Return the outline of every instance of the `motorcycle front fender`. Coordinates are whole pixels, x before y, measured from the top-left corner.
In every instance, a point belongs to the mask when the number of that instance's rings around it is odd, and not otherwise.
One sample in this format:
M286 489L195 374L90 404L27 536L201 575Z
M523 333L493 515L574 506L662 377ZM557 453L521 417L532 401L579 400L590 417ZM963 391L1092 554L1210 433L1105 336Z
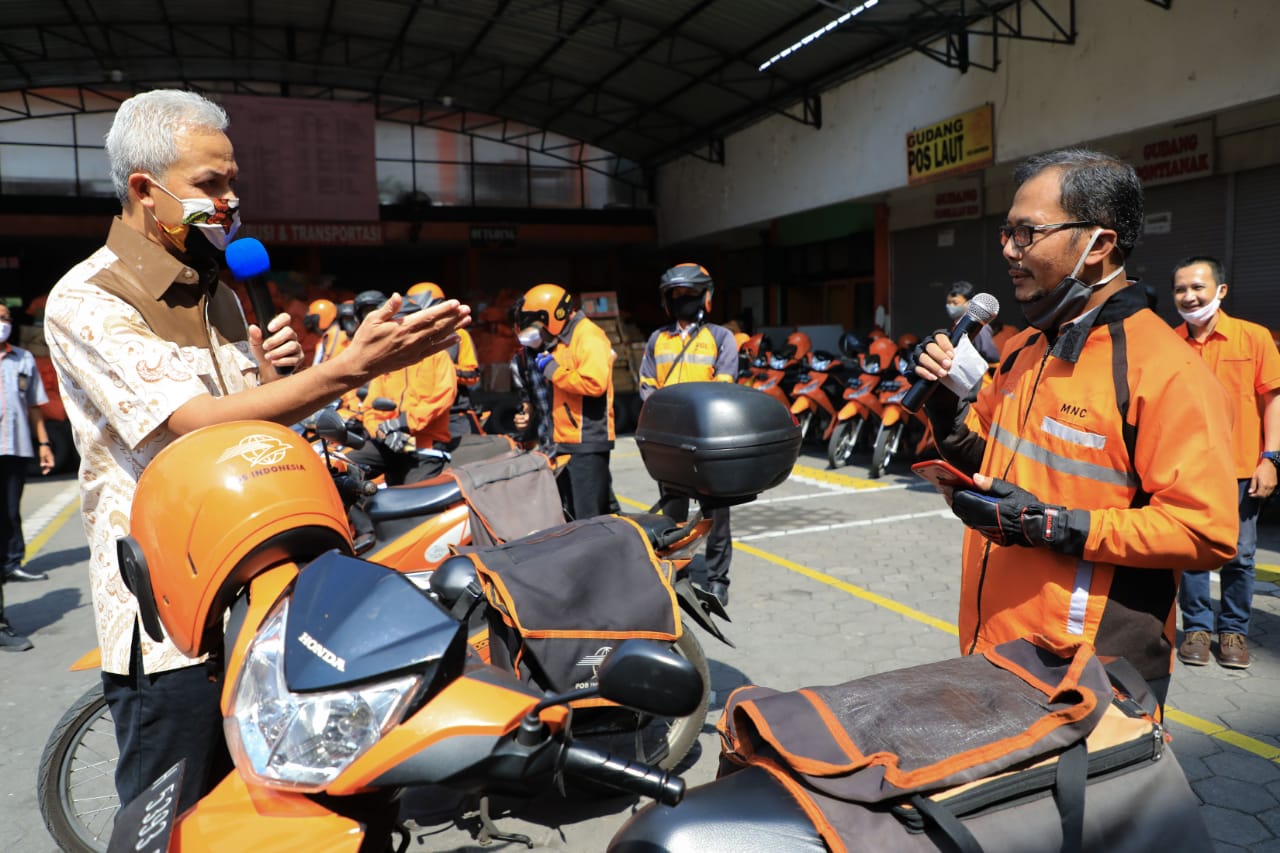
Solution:
M886 405L881 417L882 423L885 428L891 427L897 423L902 419L902 409L898 404Z
M790 411L794 414L799 415L813 407L812 402L806 397L799 397L791 404Z

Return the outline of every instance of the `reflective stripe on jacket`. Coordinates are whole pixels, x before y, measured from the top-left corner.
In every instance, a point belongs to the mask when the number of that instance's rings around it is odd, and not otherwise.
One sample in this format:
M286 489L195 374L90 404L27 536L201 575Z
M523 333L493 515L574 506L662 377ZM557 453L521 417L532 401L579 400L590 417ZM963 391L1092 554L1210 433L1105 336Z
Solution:
M1238 532L1236 485L1230 457L1230 406L1221 387L1200 358L1146 304L1141 289L1130 286L1116 293L1090 318L1063 329L1051 350L1043 333L1025 329L1006 345L1004 363L967 413L966 424L987 440L980 472L1015 483L1047 503L1090 511L1090 530L1082 559L1040 548L997 547L971 529L965 532L959 627L962 652L973 652L1019 637L1043 634L1060 643L1090 641L1104 655L1125 655L1148 680L1171 672L1177 586L1182 570L1216 568L1233 555Z
M690 340L681 335L677 323L654 331L648 340L640 369L640 396L644 400L658 388L690 381L736 381L738 362L738 348L731 333L722 326L711 324L702 325L694 330Z
M570 319L552 351L557 367L548 379L552 387L552 404L555 441L562 452L598 452L612 449L615 437L613 406L613 366L614 354L607 334L580 312L576 312Z

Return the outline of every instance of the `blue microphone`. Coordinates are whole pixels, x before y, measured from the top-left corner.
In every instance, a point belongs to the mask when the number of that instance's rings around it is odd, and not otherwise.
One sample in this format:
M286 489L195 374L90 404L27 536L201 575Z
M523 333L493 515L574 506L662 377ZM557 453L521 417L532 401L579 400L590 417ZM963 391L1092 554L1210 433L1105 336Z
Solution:
M244 284L264 338L268 335L266 326L277 313L272 302L266 276L270 269L270 263L267 251L261 241L252 237L244 237L228 244L225 253L225 259L232 276L238 281ZM277 374L285 375L292 373L293 367L276 367Z

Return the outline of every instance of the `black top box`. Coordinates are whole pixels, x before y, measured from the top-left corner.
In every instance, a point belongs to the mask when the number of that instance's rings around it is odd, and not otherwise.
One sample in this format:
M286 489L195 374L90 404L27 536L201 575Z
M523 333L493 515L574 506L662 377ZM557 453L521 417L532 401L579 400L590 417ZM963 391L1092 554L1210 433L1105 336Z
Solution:
M770 395L748 387L724 382L690 382L659 389L643 403L634 437L649 475L667 490L699 498L706 505L727 505L745 502L786 480L797 458L801 443L801 432L791 412Z

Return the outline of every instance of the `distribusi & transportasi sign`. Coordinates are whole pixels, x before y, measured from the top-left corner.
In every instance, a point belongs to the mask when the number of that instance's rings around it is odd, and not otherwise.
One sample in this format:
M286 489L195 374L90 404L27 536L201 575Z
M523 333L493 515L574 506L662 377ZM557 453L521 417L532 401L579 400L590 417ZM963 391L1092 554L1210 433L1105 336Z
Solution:
M912 186L945 177L949 177L989 166L994 162L993 105L988 103L977 108L921 128L914 129L906 134L907 183Z

